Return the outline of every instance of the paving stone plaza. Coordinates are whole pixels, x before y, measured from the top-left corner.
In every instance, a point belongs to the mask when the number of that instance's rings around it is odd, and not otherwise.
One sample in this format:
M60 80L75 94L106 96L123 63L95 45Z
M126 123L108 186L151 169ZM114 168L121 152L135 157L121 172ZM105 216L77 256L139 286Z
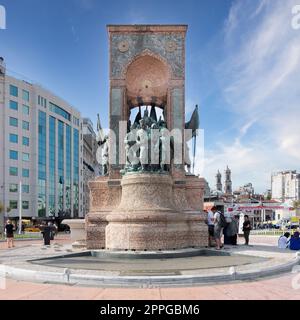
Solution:
M5 266L6 277L4 279L2 270L0 299L68 299L131 300L190 299L194 300L209 299L256 299L300 299L299 270L293 266L298 264L298 258L294 252L276 249L277 238L269 236L252 236L252 247L246 248L241 244L236 249L226 248L224 252L236 252L238 258L226 256L210 256L186 258L178 258L176 263L170 263L167 258L158 261L154 260L145 266L145 261L141 260L125 259L121 265L113 264L114 260L97 261L97 268L94 261L89 266L85 259L78 257L64 265L65 261L60 260L47 264L49 256L65 256L69 254L79 254L78 250L72 249L71 242L68 236L61 236L49 247L45 247L38 241L18 241L14 249L6 250L4 242L0 243L0 263ZM160 272L165 281L155 282L155 276ZM244 279L232 276L234 272L242 274ZM44 258L38 263L29 261Z

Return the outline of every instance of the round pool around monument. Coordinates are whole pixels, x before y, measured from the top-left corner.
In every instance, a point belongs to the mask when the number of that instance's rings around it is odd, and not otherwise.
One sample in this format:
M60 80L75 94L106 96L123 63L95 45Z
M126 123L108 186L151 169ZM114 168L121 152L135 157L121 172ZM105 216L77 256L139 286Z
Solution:
M6 251L4 256L0 254L0 260L6 277L22 281L29 281L47 283L59 283L63 284L102 287L153 287L192 286L207 283L216 283L230 281L253 280L263 277L272 276L282 273L290 272L294 267L299 265L300 259L300 254L264 245L229 247L224 250L219 251L212 249L191 248L172 251L139 252L131 251L126 252L122 251L73 251L70 245L57 245L42 247L35 245L20 248L10 251Z
M222 268L245 265L262 262L268 259L249 255L236 254L222 251L206 250L186 250L171 252L118 252L94 251L51 258L31 261L35 264L46 266L79 270L94 270L108 272L117 272L120 276L159 275L180 275L187 271L195 271L203 269Z

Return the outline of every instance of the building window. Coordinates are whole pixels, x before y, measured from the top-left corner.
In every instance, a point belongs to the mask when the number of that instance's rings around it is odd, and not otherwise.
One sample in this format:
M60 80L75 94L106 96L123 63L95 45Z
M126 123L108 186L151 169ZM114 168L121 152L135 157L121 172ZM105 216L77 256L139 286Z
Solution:
M16 167L10 167L9 172L10 172L10 176L18 176L18 168Z
M11 117L10 116L9 121L10 126L18 127L18 119L16 118Z
M73 161L72 159L73 165L73 214L74 218L77 218L79 213L79 159L79 132L77 129L73 129Z
M18 103L16 101L10 100L9 105L11 110L19 111L18 110Z
M73 116L73 123L74 125L79 126L80 122L80 121L77 117Z
M49 197L48 198L48 205L49 215L55 216L56 210L56 174L55 176L56 170L56 120L53 116L49 116L49 172L48 193Z
M14 134L10 134L9 137L9 141L12 143L18 143L18 135Z
M25 115L29 115L29 106L25 105L23 105L23 114Z
M27 178L29 178L29 169L22 169L22 177Z
M28 195L29 191L29 185L22 185L22 193L27 193Z
M24 146L29 146L29 138L28 137L24 137L23 135L22 140L22 142Z
M38 117L38 217L46 217L46 155L47 157L46 150L46 113L39 110Z
M38 105L43 106L45 109L47 105L47 100L44 98L40 96L38 96Z
M55 113L61 116L70 121L71 121L71 117L70 113L69 113L60 107L51 102L49 102L49 107L50 111Z
M16 86L12 85L10 85L10 95L16 97L18 97L18 88Z
M57 192L58 190L58 206L59 210L63 210L64 208L64 178L65 174L64 170L65 156L64 158L65 152L64 129L64 124L62 121L58 121L58 151L57 155L58 167L58 172L59 180L57 181L58 185Z
M66 136L65 145L66 149L66 153L65 180L65 198L66 202L65 206L67 210L71 211L71 205L72 189L71 180L72 162L72 158L71 160L72 154L72 133L70 125L66 125Z
M22 209L27 210L29 209L29 201L22 201Z
M25 90L23 90L22 93L23 100L29 102L29 92Z
M22 128L25 130L29 131L29 122L25 121L23 121L22 124Z
M18 184L10 184L9 187L9 191L13 193L17 193L18 191Z
M18 160L18 152L13 150L10 150L10 159L13 160Z
M29 160L29 154L27 153L22 153L22 160L28 162Z
M9 203L10 210L11 209L18 209L18 201L14 200L10 200Z

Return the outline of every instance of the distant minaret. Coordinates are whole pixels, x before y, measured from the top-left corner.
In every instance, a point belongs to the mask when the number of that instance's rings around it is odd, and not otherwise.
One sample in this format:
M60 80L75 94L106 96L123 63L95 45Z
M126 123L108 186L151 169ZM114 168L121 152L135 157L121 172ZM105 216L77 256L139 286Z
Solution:
M216 189L217 191L221 191L222 193L222 183L221 179L222 181L222 176L219 170L218 169L218 173L216 175Z
M225 194L230 195L232 194L232 186L231 175L231 171L227 165L227 168L225 172L225 177L226 177L224 190L225 192Z

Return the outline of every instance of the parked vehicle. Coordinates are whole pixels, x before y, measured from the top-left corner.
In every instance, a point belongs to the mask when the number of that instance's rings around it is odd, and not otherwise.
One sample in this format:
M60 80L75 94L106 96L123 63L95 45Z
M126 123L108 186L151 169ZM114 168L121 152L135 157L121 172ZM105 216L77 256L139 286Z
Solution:
M60 224L58 227L58 231L60 232L71 233L71 230L69 226L65 224Z

